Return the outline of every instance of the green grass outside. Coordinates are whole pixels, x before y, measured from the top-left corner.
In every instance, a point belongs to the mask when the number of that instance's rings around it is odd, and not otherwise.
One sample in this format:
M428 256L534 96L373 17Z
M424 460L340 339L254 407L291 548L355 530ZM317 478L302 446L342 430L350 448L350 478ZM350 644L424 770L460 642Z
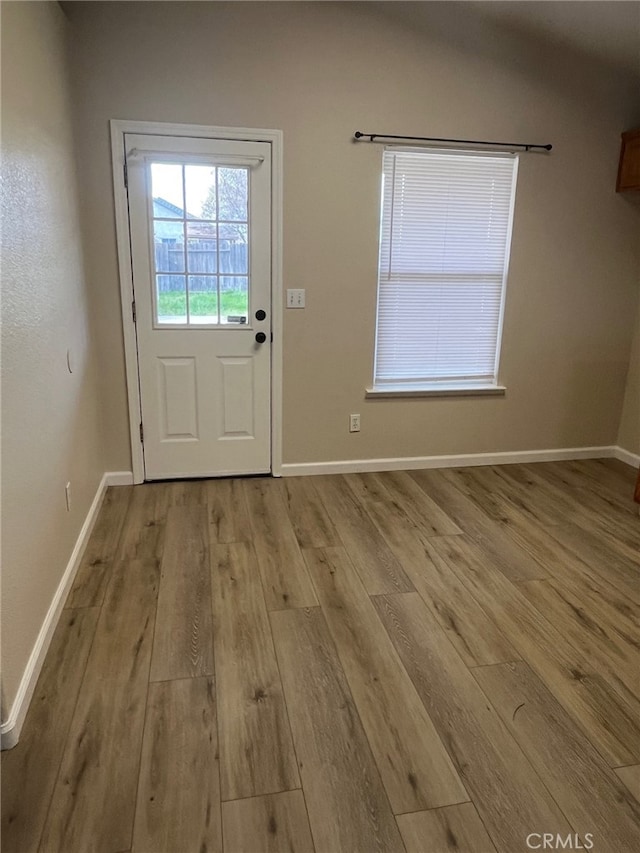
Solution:
M186 315L186 296L184 292L176 291L167 291L158 293L158 310L159 316L177 316ZM217 314L217 292L191 292L189 298L190 313L195 316L207 316ZM240 291L222 291L221 296L221 312L224 317L230 314L246 315L248 310L248 293Z

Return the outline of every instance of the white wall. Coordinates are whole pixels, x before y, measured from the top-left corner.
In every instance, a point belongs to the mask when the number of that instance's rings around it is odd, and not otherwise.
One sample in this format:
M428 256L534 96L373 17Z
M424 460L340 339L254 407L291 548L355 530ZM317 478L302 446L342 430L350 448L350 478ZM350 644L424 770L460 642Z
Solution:
M9 714L35 642L105 468L99 419L95 349L89 323L76 192L77 188L66 55L67 20L56 2L3 3L2 8L2 523L2 652L3 722ZM72 481L72 512L66 512L64 489ZM73 374L67 370L67 348L73 357Z

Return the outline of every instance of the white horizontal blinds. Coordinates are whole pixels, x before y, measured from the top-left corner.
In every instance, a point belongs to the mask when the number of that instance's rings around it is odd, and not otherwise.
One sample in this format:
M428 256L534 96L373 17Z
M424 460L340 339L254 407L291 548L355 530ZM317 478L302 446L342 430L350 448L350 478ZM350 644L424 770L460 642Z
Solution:
M468 382L495 383L504 286L510 236L517 157L510 155L498 156L467 153L389 149L384 154L384 180L381 230L375 384Z

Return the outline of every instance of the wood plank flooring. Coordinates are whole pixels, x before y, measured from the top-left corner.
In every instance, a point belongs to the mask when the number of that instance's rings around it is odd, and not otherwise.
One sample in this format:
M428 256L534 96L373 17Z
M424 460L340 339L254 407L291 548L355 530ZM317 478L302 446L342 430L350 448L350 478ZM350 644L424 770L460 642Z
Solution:
M287 479L258 478L149 484L109 489L53 640L17 747L2 754L2 848L5 853L367 853L527 853L543 833L552 834L557 849L577 849L591 838L595 853L638 853L640 846L640 519L632 499L635 471L610 459L572 462Z
M134 827L133 850L215 850L221 848L220 788L217 756L217 732L215 710L215 687L213 679L196 677L151 683L149 687Z

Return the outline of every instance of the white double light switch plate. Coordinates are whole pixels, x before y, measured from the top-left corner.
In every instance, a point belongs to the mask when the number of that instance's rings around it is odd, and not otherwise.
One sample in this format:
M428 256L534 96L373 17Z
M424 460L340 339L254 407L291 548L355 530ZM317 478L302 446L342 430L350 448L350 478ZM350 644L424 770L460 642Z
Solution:
M286 293L287 297L286 303L288 308L305 308L305 296L306 294L305 289L287 289Z

